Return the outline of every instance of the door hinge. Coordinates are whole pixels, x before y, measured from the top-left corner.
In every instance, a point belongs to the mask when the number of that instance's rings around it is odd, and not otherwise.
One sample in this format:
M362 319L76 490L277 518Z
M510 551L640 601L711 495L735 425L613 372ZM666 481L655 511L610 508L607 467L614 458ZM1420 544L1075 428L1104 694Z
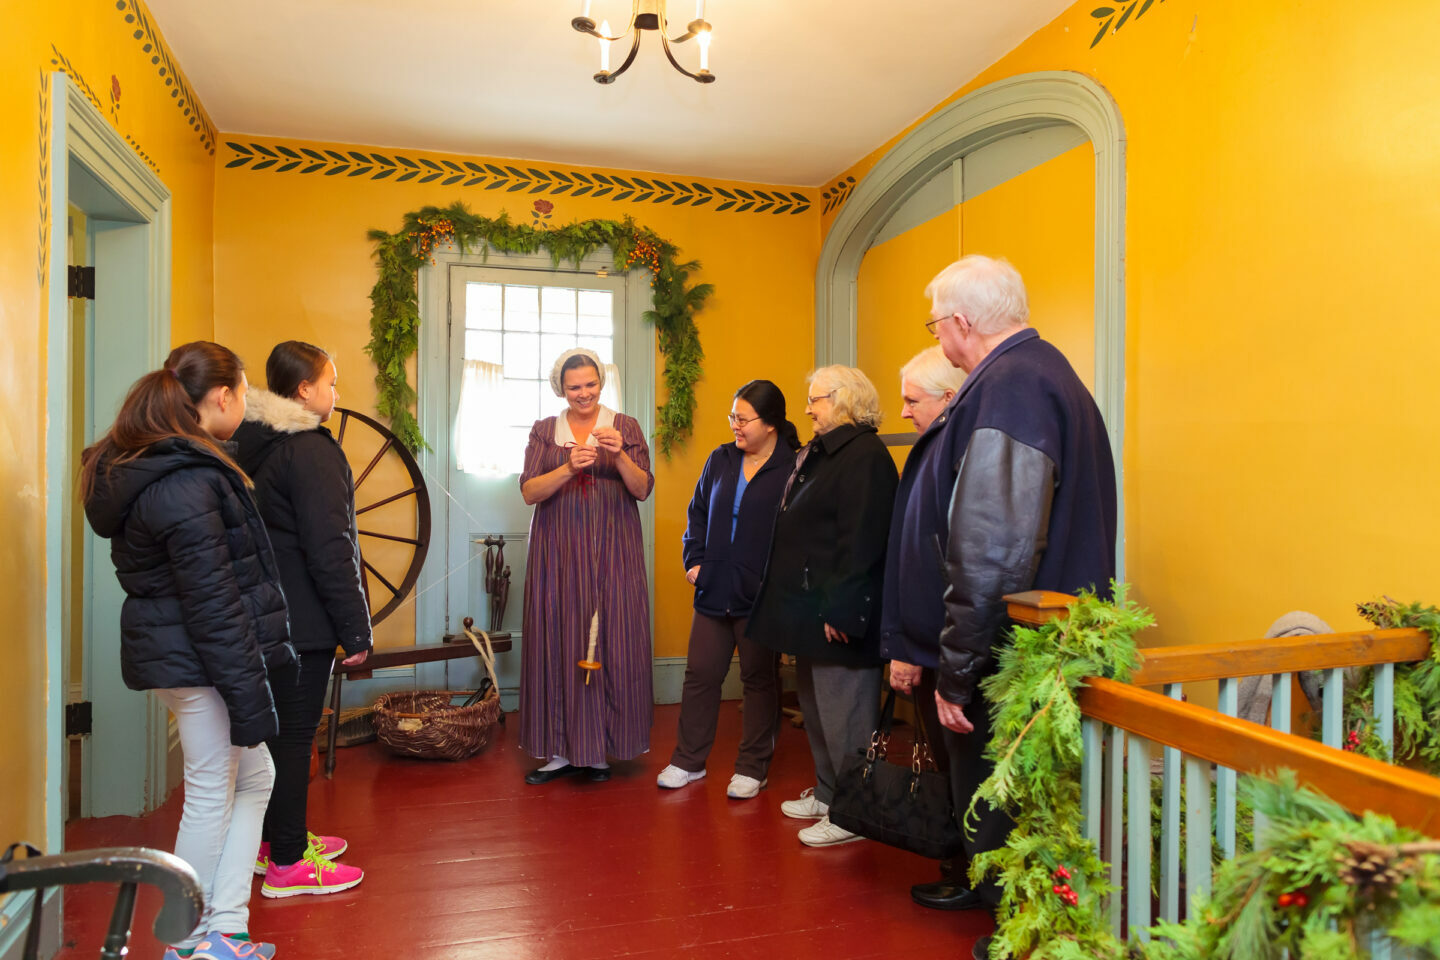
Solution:
M66 704L65 730L66 736L90 735L92 733L93 719L92 704L89 700Z
M70 265L68 269L68 297L95 300L95 268Z

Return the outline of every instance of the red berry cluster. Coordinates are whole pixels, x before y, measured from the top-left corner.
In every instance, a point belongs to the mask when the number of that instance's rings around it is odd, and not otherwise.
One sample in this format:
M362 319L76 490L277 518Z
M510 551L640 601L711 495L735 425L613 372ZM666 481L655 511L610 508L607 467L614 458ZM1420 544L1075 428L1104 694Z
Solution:
M627 269L637 264L642 265L653 274L658 274L661 266L660 254L657 245L649 241L642 239L637 241L634 247L627 256L626 261ZM655 282L652 276L651 284L652 288Z
M1309 901L1306 893L1302 891L1281 893L1277 898L1276 905L1282 908L1303 908L1307 906Z
M1052 888L1053 892L1059 896L1063 902L1072 907L1078 906L1078 895L1069 885L1067 881L1073 876L1063 864L1055 869L1051 877L1057 881Z
M1342 747L1346 751L1354 752L1359 748L1361 741L1361 736L1358 730L1351 730L1348 735L1345 742Z
M454 224L447 219L441 219L422 224L420 229L411 233L417 249L422 256L428 256L435 246L454 242Z

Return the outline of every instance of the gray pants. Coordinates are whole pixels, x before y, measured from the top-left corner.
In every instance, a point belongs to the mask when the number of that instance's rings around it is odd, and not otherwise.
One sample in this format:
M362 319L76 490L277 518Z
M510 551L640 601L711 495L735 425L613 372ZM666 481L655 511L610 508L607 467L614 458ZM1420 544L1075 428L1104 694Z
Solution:
M878 724L882 670L880 666L856 667L823 662L796 656L797 692L814 761L816 777L815 799L828 805L832 802L836 780L843 758L867 747Z

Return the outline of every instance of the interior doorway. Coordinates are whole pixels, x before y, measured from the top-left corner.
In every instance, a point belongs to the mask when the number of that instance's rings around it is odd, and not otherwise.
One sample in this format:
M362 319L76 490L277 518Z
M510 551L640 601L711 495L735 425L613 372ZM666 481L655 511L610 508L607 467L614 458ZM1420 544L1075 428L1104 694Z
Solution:
M123 594L115 577L107 542L96 538L85 523L76 490L80 451L108 427L133 381L162 362L169 348L170 192L62 72L52 76L51 196L67 227L51 231L47 345L46 633L50 708L47 720L47 847L59 851L72 791L80 816L138 815L158 806L177 777L179 750L167 713L154 698L125 689L119 670L119 622ZM71 266L81 269L72 286Z

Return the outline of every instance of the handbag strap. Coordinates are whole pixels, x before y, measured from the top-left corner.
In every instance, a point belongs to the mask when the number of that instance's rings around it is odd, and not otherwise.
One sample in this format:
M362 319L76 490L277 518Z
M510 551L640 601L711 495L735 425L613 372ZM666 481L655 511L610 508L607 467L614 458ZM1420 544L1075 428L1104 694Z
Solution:
M867 762L872 763L878 759L883 760L886 756L889 741L893 724L893 717L895 702L895 691L891 689L887 691L882 707L879 723L872 736L866 755Z
M927 769L938 770L938 766L935 761L930 739L924 723L924 713L917 703L914 712L914 725L915 735L912 750L912 771L917 774Z

